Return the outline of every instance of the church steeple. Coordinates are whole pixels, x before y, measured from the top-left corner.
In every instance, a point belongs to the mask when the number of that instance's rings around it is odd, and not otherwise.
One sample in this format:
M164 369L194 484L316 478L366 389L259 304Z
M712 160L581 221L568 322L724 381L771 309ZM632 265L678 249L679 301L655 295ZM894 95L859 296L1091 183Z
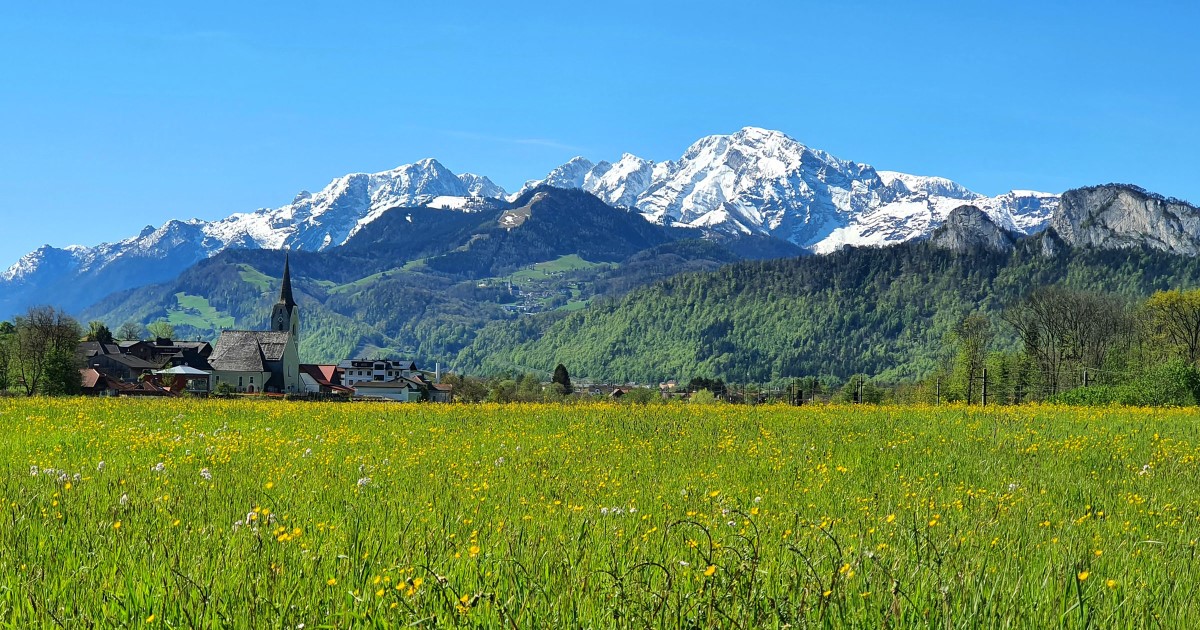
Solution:
M290 254L285 253L285 266L283 274L279 303L286 306L290 309L297 306L293 298L290 276Z
M270 324L271 330L278 332L290 332L294 337L298 335L298 308L293 296L290 275L290 256L285 253L285 264L282 281L279 300L273 307Z

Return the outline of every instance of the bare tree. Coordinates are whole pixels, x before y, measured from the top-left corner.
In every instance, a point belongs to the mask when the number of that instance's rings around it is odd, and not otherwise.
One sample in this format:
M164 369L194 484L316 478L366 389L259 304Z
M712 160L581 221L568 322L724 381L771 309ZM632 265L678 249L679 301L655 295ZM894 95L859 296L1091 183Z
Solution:
M136 341L141 338L143 327L139 324L132 321L128 321L121 325L116 332L116 338L122 341Z
M49 306L29 307L26 315L15 318L16 340L16 363L26 396L31 396L47 387L44 381L48 369L52 369L55 361L69 363L73 359L82 331L78 322L62 311Z
M1077 291L1055 286L1036 289L1020 302L1005 310L1002 317L1017 333L1023 343L1026 354L1036 362L1048 392L1052 395L1077 385L1081 369L1102 370L1113 352L1122 347L1128 348L1135 338L1133 322L1127 305L1118 297L1105 294Z
M959 346L956 361L956 369L964 380L965 395L967 404L972 404L975 382L981 382L982 374L986 364L988 349L994 335L991 324L986 316L976 313L964 317L955 327L953 332Z

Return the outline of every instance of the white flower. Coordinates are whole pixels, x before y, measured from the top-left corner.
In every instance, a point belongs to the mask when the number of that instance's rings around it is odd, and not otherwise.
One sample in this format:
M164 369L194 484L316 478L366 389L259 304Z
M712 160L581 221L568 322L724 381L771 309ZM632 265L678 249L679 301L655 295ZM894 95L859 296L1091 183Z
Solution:
M358 487L363 487L369 485L371 482L371 478L367 477L362 478L358 479L357 484Z
M754 496L753 502L757 504L762 502L762 497L760 496L756 496L755 498Z
M1009 492L1013 492L1018 488L1018 484L1014 483L1009 483L1008 488Z
M38 466L35 465L30 467L30 476L34 476L35 477L39 474L39 470Z
M208 468L203 468L200 472L200 476L207 481L212 481L212 475Z
M605 507L601 507L600 511L602 515L608 515L609 511L609 508Z
M163 472L165 469L165 465L163 462L159 462L151 469L155 472Z
M734 527L736 526L736 522L731 520L727 522L727 525L730 527Z
M679 565L682 567L689 567L690 565L691 564L686 561L681 560L680 562L679 560Z
M97 472L103 472L105 469L106 464L102 459L97 465Z
M119 504L123 506L127 505L129 501L128 495L126 494L122 494L119 500Z
M77 482L81 481L82 477L80 473L76 473L73 475L73 479L76 483Z
M65 472L59 475L58 479L59 483L68 481L69 477Z
M503 457L499 457L495 462L495 466L498 467L502 466L505 462L505 458Z
M634 507L630 507L632 508L629 508L629 513L632 514L636 513L637 511L638 510Z

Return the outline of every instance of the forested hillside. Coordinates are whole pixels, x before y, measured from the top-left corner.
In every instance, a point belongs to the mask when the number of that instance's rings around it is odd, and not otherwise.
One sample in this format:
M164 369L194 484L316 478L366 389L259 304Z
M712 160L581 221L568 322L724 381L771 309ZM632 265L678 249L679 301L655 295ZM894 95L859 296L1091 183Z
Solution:
M1200 287L1200 260L1146 249L1107 250L1061 249L1057 255L1045 256L1041 241L1049 235L1025 239L1013 253L955 252L916 242L887 248L847 249L828 256L736 263L712 272L678 275L583 311L491 324L460 354L456 367L467 371L546 370L561 362L575 375L603 380L648 382L701 375L735 381L761 382L794 376L872 374L895 380L915 379L933 371L953 354L952 329L967 314L980 310L995 322L998 347L1017 347L1015 334L999 320L998 313L1036 287L1055 284L1120 294L1132 300L1163 289Z

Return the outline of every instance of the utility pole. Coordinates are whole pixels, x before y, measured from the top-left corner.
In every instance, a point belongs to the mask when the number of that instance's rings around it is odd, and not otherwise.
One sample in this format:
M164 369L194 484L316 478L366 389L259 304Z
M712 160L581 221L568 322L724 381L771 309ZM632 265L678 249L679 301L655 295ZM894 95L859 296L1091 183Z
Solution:
M936 400L935 404L940 406L940 376L936 377L935 384Z

